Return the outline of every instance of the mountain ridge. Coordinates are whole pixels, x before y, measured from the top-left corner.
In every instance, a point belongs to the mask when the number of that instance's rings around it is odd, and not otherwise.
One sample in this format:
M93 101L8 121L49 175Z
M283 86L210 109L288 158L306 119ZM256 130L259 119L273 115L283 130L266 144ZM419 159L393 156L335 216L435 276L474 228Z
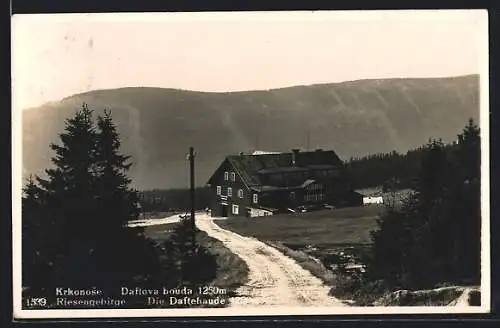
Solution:
M159 89L167 91L193 92L198 93L218 94L239 93L267 91L274 91L304 87L329 86L371 81L374 82L388 80L421 80L444 79L467 78L471 77L478 78L480 74L464 74L462 75L436 77L403 77L381 78L367 78L351 80L347 80L336 82L327 82L307 84L302 84L280 87L275 87L267 89L254 89L230 91L208 91L189 89L177 88L142 86L131 86L116 88L110 88L96 89L74 94L53 102L61 101L65 99L101 91L116 91L130 89ZM44 105L45 103L39 106L34 106L31 108L36 108Z

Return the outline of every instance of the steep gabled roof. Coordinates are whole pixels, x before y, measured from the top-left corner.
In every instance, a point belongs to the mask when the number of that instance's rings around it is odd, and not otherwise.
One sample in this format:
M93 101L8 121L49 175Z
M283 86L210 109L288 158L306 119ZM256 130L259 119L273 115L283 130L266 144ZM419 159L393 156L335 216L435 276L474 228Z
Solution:
M306 171L310 169L324 169L340 167L343 163L334 151L303 151L295 154L296 158L296 164L292 164L293 153L265 153L246 155L248 154L227 156L225 160L227 160L242 179L246 186L250 188L253 187L262 186L262 182L259 176L262 174L297 171Z

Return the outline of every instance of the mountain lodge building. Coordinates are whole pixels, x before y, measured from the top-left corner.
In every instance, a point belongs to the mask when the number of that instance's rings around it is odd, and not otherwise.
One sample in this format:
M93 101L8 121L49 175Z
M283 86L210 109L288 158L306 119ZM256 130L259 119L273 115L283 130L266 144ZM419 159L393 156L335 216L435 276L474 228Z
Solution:
M210 203L211 215L215 217L248 217L261 216L290 211L302 206L318 206L331 205L337 207L341 206L362 205L362 195L353 191L350 187L343 163L334 151L324 151L319 149L314 151L302 151L294 149L288 153L278 153L256 152L252 154L243 154L227 156L207 182L210 189Z

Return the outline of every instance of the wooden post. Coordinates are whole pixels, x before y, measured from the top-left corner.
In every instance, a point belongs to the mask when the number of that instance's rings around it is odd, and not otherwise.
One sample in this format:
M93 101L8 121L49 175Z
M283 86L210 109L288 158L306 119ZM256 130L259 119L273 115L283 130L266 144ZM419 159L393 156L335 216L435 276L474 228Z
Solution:
M190 171L190 202L191 210L190 217L191 215L192 240L192 244L193 248L192 251L194 251L195 247L195 233L196 229L195 218L195 180L194 157L195 155L193 147L189 148Z

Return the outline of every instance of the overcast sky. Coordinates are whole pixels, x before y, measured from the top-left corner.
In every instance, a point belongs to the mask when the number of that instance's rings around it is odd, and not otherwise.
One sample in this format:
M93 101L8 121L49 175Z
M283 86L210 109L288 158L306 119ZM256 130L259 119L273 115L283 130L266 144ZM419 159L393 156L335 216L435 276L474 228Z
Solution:
M22 15L13 17L13 73L13 97L17 108L26 108L89 90L136 86L148 86L208 91L228 91L265 89L289 86L372 78L405 77L437 77L479 73L479 44L485 31L487 11L399 11L377 12L364 12L232 13L192 14L134 14Z

